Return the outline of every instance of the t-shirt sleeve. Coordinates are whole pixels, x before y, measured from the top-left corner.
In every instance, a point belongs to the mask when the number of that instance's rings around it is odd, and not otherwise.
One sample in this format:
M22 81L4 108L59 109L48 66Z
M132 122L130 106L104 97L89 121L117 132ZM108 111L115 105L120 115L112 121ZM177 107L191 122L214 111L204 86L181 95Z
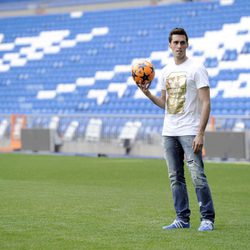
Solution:
M206 69L202 64L196 71L195 74L195 80L197 89L204 87L209 87L209 80L208 73Z

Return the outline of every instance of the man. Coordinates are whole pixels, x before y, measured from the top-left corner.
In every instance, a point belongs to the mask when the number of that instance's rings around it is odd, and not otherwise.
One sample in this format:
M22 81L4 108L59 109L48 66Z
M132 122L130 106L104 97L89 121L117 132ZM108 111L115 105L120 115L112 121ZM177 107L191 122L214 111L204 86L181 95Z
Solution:
M215 213L211 194L204 171L204 166L202 158L202 151L205 129L209 118L210 110L210 94L208 76L207 72L203 65L198 64L186 56L186 51L188 47L188 36L185 30L181 28L174 28L169 35L169 46L173 54L173 60L166 65L162 71L161 80L162 88L160 97L153 95L148 88L141 86L139 87L147 97L155 104L165 110L165 115L162 135L163 137L164 152L168 169L175 210L176 210L176 219L171 224L162 228L166 230L180 228L190 228L190 213L188 196L184 174L184 159L185 159L192 178L200 208L201 220L199 231L210 231L214 229L214 225Z

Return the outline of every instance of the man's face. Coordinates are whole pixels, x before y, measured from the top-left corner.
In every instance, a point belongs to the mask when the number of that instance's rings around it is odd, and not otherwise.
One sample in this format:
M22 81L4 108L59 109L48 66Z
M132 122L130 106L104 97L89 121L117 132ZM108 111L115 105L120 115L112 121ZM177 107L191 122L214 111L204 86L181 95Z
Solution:
M171 49L175 58L180 59L180 60L185 58L186 56L186 50L188 47L188 41L187 43L185 35L178 35L174 34L176 35L172 35L172 39L170 44L169 42L169 46Z

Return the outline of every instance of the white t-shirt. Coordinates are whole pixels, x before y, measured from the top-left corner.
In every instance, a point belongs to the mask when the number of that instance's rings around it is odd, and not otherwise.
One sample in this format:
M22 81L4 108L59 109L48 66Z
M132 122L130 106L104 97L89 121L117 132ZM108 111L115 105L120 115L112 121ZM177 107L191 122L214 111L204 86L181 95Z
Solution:
M197 63L192 59L188 59L180 65L175 64L174 60L169 63L162 69L161 82L162 90L166 90L167 101L165 108L165 115L162 136L172 136L195 135L197 134L199 127L200 118L201 110L201 105L198 96L198 89L204 87L209 87L209 83L208 74L205 68L202 64Z

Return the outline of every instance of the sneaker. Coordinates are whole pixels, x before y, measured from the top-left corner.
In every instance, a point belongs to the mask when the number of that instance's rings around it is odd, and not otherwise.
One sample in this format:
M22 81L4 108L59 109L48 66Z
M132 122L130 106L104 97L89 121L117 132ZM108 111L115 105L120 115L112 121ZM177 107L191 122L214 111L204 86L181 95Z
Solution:
M177 229L186 228L190 228L190 223L188 222L183 222L183 221L179 219L175 219L172 224L165 226L161 227L165 230Z
M208 220L202 220L199 229L198 227L198 231L212 231L214 228L214 223L212 221Z

